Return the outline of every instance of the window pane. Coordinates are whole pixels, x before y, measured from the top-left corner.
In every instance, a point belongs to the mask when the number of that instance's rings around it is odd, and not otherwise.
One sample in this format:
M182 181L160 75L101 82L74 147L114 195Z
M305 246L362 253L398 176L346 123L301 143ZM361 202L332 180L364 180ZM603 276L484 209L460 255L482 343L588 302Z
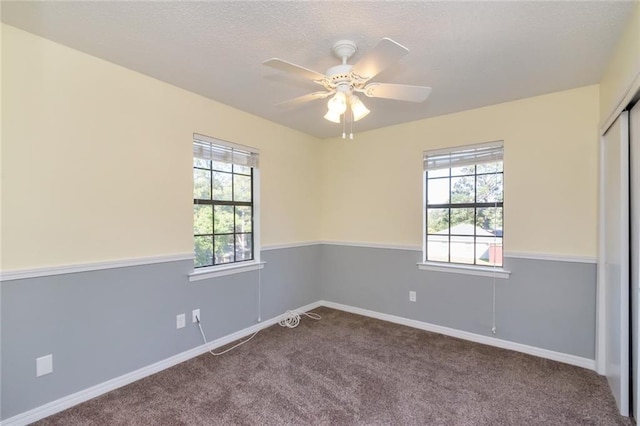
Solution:
M474 237L451 236L451 262L460 263L470 264L474 264Z
M209 205L194 205L194 234L213 234L213 206Z
M218 234L233 233L234 225L234 214L233 216L234 206L219 205L215 205L214 208L214 222L213 233Z
M198 167L208 169L210 168L210 162L207 160L202 159L198 158L194 158L193 161L193 165L194 167Z
M475 166L471 165L473 166L469 166L457 167L451 168L451 174L452 176L473 175L475 172Z
M232 201L232 194L231 173L213 172L213 199L221 201Z
M476 189L477 193L477 202L503 202L503 187L502 174L490 174L488 175L481 175L477 177L477 185Z
M215 264L218 264L234 262L234 234L230 235L218 235L214 236L215 262Z
M503 208L497 205L503 203L503 179L503 160L486 163L467 165L425 172L425 187L427 215L426 224L427 229L425 253L425 260L489 266L502 266ZM477 207L480 203L491 206L495 203L495 207Z
M451 178L451 204L462 203L471 203L475 202L475 194L474 190L475 178L474 176L467 176L463 177L459 177Z
M251 167L247 166L235 165L233 167L233 172L236 173L240 174L251 175Z
M427 203L431 205L436 204L449 204L449 178L427 179Z
M233 175L234 183L234 201L251 201L251 177L242 175Z
M477 165L477 172L478 174L483 173L487 173L502 172L503 170L503 164L502 160L497 162L480 164Z
M429 178L444 177L448 177L450 169L447 168L443 169L431 170L427 172L427 177Z
M220 171L231 172L232 170L232 165L231 163L227 163L215 161L212 161L212 169L215 170Z
M494 235L502 237L503 220L502 213L503 208L499 207L495 208L491 207L492 208L477 208L476 223L477 227L486 232L490 233L490 235L485 234L478 230L476 235L483 236L490 236Z
M434 261L449 262L449 250L448 235L431 235L427 237L427 261Z
M235 253L236 257L235 261L252 260L252 234L237 234L236 237L236 244Z
M195 267L210 266L213 264L213 237L208 236L206 237L194 237L195 264Z
M476 262L478 265L493 266L502 266L502 238L488 237L478 237L476 241Z
M449 216L448 209L433 209L429 208L427 211L427 232L430 234L441 233L442 231L445 235L448 233L449 223Z
M450 232L451 234L466 235L474 235L475 231L474 218L474 208L451 208L451 227Z
M195 169L193 170L194 178L194 199L204 199L211 200L211 172L205 170Z
M248 232L252 232L252 208L248 206L238 206L234 208L236 213L235 224L235 232L242 233Z

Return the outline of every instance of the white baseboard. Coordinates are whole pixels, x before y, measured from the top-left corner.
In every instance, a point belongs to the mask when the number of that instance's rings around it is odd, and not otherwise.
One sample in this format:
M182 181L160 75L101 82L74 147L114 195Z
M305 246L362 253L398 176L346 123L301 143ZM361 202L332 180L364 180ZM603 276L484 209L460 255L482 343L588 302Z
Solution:
M14 416L0 422L0 426L20 426L29 424L67 409L86 401L151 375L198 356L210 350L220 347L278 323L284 314L282 314L215 340L206 345L204 344L155 363L91 387L27 411ZM321 306L321 302L315 302L295 309L301 311L308 311Z
M580 367L595 371L595 360L540 348L473 333L410 319L351 306L327 301L320 301L319 305L356 314L378 319L411 327L479 343L532 355Z
M0 426L22 426L52 415L76 405L161 371L205 353L210 349L220 347L278 323L283 315L277 316L215 340L206 345L202 345L102 383L17 415L0 422ZM323 306L339 310L382 320L483 344L528 354L588 369L595 370L595 364L594 360L490 337L446 327L342 304L328 301L321 300L296 309L302 311L307 311Z

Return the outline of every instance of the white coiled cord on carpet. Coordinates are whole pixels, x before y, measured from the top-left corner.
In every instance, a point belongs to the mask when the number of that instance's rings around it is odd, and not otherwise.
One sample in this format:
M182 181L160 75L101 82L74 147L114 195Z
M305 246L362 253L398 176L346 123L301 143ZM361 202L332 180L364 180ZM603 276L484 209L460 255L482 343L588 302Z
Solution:
M297 327L300 321L301 315L304 315L312 319L317 320L321 319L321 315L311 312L305 312L293 310L288 310L283 314L279 324L284 327L293 328ZM260 330L257 330L248 338L225 350L221 352L214 352L210 349L207 351L212 355L217 356L222 355L246 343L255 337ZM196 315L196 321L202 336L205 345L209 344L206 337L199 318Z
M280 321L279 320L279 325L284 327L293 328L297 327L300 321L302 314L312 319L317 320L321 319L321 315L311 312L305 312L294 310L287 310L283 315Z

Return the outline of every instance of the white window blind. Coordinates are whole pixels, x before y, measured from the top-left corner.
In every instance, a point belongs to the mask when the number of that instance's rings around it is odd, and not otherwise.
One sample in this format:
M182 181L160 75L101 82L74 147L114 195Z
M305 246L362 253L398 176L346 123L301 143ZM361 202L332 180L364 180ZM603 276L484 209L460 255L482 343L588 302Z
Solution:
M254 168L258 168L259 153L256 149L215 139L204 135L194 134L193 141L193 156L196 158L234 164L242 166L246 166Z
M424 170L427 171L457 167L467 166L477 164L489 163L503 160L503 142L500 141L470 146L438 150L426 151L423 154L423 158Z

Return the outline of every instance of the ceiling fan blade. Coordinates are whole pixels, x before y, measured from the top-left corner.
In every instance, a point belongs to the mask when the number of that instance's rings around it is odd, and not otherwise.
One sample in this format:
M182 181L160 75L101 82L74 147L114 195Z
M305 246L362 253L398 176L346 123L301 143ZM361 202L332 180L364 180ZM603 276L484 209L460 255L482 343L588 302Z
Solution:
M332 91L326 92L321 91L319 92L315 92L278 103L276 106L281 107L289 107L298 105L307 102L317 99L322 99L327 97L336 92Z
M391 99L414 102L422 102L426 100L432 89L429 87L398 84L380 83L370 83L364 87L364 92L366 96L370 97Z
M353 73L366 80L371 78L378 74L389 66L398 61L410 51L407 48L388 38L383 38L376 46L364 55L352 68Z
M324 79L325 75L317 72L292 63L282 60L278 58L273 58L263 62L263 66L264 65L286 72L291 73L303 78L308 79L315 81Z

